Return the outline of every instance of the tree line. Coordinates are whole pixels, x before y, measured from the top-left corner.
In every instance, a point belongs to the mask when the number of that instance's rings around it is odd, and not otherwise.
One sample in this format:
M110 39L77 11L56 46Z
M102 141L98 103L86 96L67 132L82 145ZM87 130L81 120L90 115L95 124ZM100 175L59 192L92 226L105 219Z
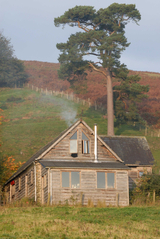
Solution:
M17 59L14 55L14 50L12 45L11 44L11 40L6 37L0 31L0 87L14 87L15 85L19 87L22 87L24 83L26 83L28 77L25 71L24 66L22 61Z

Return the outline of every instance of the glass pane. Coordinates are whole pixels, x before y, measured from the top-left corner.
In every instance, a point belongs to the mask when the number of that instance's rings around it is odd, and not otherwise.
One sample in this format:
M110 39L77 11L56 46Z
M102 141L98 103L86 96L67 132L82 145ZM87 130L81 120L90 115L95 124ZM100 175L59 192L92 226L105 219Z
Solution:
M82 133L82 140L89 140L83 132Z
M139 174L140 177L143 176L144 172L140 171Z
M70 139L73 140L77 140L77 133L78 132L74 133Z
M80 188L80 181L79 176L79 172L71 172L71 188Z
M70 153L77 153L77 140L70 140Z
M90 153L89 148L89 141L87 141L87 149L88 149L87 153Z
M83 153L87 153L87 141L83 141L83 147L84 145Z
M107 173L107 187L110 188L114 188L114 173Z
M105 188L105 172L97 172L97 188Z
M62 187L69 187L69 172L62 172Z

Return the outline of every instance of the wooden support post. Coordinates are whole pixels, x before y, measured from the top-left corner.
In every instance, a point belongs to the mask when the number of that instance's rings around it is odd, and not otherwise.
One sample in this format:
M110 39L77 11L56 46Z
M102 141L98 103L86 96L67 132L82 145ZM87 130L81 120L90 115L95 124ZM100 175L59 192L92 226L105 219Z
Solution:
M147 126L145 129L145 136L147 136Z
M95 100L95 110L97 110L97 104Z
M118 208L119 204L119 193L116 193L116 205Z

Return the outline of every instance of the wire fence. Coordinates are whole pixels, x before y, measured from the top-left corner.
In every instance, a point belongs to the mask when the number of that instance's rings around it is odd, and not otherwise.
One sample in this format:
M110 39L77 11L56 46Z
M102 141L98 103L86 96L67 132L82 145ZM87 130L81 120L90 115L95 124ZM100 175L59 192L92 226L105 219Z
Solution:
M48 90L46 87L45 89L41 88L38 87L30 84L26 84L27 88L31 89L37 92L39 92L46 95L50 95L59 96L68 100L70 100L76 103L81 103L82 105L86 105L90 107L92 106L96 110L100 109L101 111L105 111L105 109L102 103L98 103L97 101L92 102L90 98L86 99L88 100L82 99L81 99L78 97L73 93L63 92L65 91ZM144 135L147 136L156 137L160 137L160 129L156 129L154 130L149 127L147 127L143 130L141 130L141 126L138 131L143 131Z

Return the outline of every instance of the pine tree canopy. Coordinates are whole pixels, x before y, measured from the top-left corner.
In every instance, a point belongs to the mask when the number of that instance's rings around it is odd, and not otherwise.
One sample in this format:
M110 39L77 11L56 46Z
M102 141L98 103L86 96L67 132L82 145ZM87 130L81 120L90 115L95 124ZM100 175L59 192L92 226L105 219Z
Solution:
M61 16L54 19L55 26L59 27L61 24L64 28L66 24L72 27L77 27L81 30L71 35L66 43L58 43L57 46L61 53L59 57L59 61L61 64L59 72L59 76L62 78L68 79L68 81L73 82L73 80L82 78L86 69L92 69L104 75L107 80L107 103L108 125L108 135L114 135L114 122L113 99L112 78L115 77L119 78L121 77L126 79L126 66L120 63L120 58L122 53L129 45L125 36L125 26L131 21L137 24L141 18L141 16L134 4L124 4L112 3L109 7L102 9L102 8L97 11L91 6L77 6L67 11ZM131 86L136 88L136 84Z

